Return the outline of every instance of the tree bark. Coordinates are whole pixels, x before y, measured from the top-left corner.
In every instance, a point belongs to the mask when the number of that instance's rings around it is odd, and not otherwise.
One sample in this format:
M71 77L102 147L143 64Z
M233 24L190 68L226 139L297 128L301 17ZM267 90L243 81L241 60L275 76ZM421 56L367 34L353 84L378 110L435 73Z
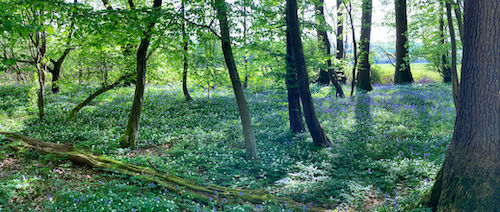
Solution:
M452 54L451 63L452 88L452 93L455 106L457 110L459 109L458 104L459 95L457 67L457 49L456 44L455 33L453 24L453 20L451 12L451 3L447 0L446 4L447 12L448 27L449 29L451 41Z
M328 58L331 54L331 45L325 28L326 24L324 13L324 0L320 0L317 2L315 2L316 18L316 22L317 26L316 27L317 37L319 45L319 48ZM331 81L336 89L336 95L342 98L345 97L342 88L338 82L337 78L337 74L335 72L331 67L332 63L331 59L328 59L327 62L328 71L321 69L319 75L318 82L322 84L327 84Z
M450 0L452 1L451 4L453 5L455 14L457 20L457 24L459 29L460 40L463 41L463 28L462 13L460 9L460 0L457 0L456 4L454 1L455 0Z
M183 93L186 100L187 101L193 100L189 93L187 86L188 63L188 46L189 38L186 31L185 16L185 0L182 0L182 27L183 47L183 62L184 60L183 69L183 75L182 83Z
M415 82L411 73L410 66L410 62L408 56L408 44L407 17L407 13L406 0L395 0L395 5L396 27L396 63L394 79L394 83L398 84L409 83Z
M304 110L304 114L308 128L313 139L314 144L317 146L330 146L331 144L320 124L317 118L312 97L309 88L309 82L301 38L297 12L297 0L287 0L287 7L286 12L288 23L293 56L297 73L298 87L300 96Z
M292 50L292 46L290 38L289 27L287 23L286 42L286 52L287 50L286 61L287 66L286 73L286 79L285 77L286 82L288 99L288 106L289 114L290 128L291 132L296 133L303 132L305 128L302 117L302 112L300 104L300 96L298 89L297 78L297 74L294 60Z
M217 12L217 17L219 21L221 32L221 43L226 65L227 66L238 106L239 111L242 125L245 142L247 159L253 160L258 159L257 154L256 145L256 141L252 126L251 118L249 113L249 109L243 90L240 79L234 59L231 44L229 29L229 24L227 18L227 8L225 0L215 0L215 8Z
M500 162L500 148L500 87L498 69L500 65L500 42L497 41L500 34L500 24L494 20L500 20L500 1L471 0L465 1L464 18L464 50L459 104L452 141L446 153L443 165L438 175L430 194L420 201L438 211L500 211L500 206Z
M140 124L140 117L141 115L143 98L145 86L146 68L147 56L147 52L150 41L151 36L150 31L154 28L155 22L150 22L143 34L144 34L138 49L137 52L137 81L136 85L134 98L127 126L124 135L120 139L119 144L123 147L129 147L132 149L136 149L136 142L139 130ZM162 0L154 0L153 7L154 10L157 10L161 8Z
M363 0L362 7L362 21L361 30L359 58L358 75L358 86L361 90L368 91L374 90L371 84L370 73L370 63L369 59L370 43L370 39L372 20L372 0Z

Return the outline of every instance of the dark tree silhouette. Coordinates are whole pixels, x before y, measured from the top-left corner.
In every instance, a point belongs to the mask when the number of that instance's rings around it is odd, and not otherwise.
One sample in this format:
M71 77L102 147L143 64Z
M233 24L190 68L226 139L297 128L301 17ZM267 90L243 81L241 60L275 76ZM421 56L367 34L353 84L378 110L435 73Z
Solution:
M395 5L396 27L396 64L394 78L394 83L399 84L406 83L410 83L414 82L410 69L410 62L408 59L408 44L407 21L407 13L406 0L395 0Z
M295 66L297 73L299 93L304 111L305 120L311 135L316 146L327 146L332 145L321 126L316 115L312 98L309 87L309 82L307 70L300 33L300 30L297 12L297 0L287 0L287 6L286 13L288 21L287 21L289 28L290 38L292 46L292 52L295 63Z
M374 89L371 84L370 73L369 51L370 45L370 39L372 20L372 0L363 0L362 7L362 21L360 43L359 50L358 78L357 76L358 82L358 86L361 90L370 91Z

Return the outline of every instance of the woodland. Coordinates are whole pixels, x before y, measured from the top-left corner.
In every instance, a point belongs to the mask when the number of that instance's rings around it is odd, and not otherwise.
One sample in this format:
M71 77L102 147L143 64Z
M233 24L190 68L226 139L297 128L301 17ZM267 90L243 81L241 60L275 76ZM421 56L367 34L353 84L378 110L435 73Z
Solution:
M500 2L493 0L285 0L12 0L0 0L0 211L388 211L500 211L500 144L500 73L500 43L497 38L500 31ZM372 39L383 33L375 27L387 29L389 33L384 41ZM385 17L374 19L375 12Z

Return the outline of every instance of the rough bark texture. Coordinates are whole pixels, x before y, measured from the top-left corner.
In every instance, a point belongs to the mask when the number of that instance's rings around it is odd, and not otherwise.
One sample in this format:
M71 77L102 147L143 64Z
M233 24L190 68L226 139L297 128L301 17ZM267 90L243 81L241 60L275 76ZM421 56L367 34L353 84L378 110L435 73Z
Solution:
M187 86L188 63L188 46L189 38L187 35L185 23L185 0L182 0L182 27L183 47L183 62L184 60L183 68L183 72L182 87L185 98L188 101L192 100L192 98L189 93Z
M68 120L70 120L74 118L76 114L77 113L84 107L89 104L92 100L101 94L107 91L112 89L118 85L119 85L121 81L129 78L135 75L136 75L136 73L133 73L126 75L119 78L117 81L110 85L104 87L100 89L92 94L86 99L81 103L73 108L69 115Z
M446 4L447 12L448 27L450 33L452 53L451 64L452 87L452 93L455 106L458 110L459 107L458 102L459 97L458 84L457 63L456 61L457 59L457 49L456 45L455 32L453 24L453 20L451 12L451 5L448 1Z
M407 21L406 0L395 0L395 6L396 28L396 63L394 79L394 83L399 84L406 83L410 83L414 82L411 72L410 67L410 62L408 56Z
M295 68L295 63L292 54L292 46L288 27L287 25L286 42L286 48L287 52L286 59L287 66L286 73L286 79L285 77L286 82L288 98L288 106L289 114L290 128L291 132L296 133L301 132L305 130L305 126L303 122L301 109L300 102L300 98L298 89L296 69Z
M239 111L244 135L246 149L246 153L247 159L257 159L256 141L252 126L251 118L249 113L249 109L243 90L238 72L236 66L232 50L229 29L229 24L227 18L227 8L225 0L215 0L215 8L217 11L217 17L219 21L221 30L221 43L226 65L227 66L238 106Z
M331 56L331 45L325 28L326 24L324 13L324 0L320 0L317 2L315 2L316 18L317 25L316 27L317 37L319 45L319 49L327 56ZM331 81L336 89L336 95L342 98L345 97L342 88L338 82L336 72L331 68L332 64L331 59L328 59L327 62L328 71L321 69L319 75L318 82L322 84L327 84Z
M369 50L370 48L370 39L372 20L372 0L363 0L362 9L362 21L360 43L359 50L359 54L358 79L358 87L362 90L369 91L373 90L371 83L370 74Z
M464 51L459 105L452 141L447 151L444 163L437 177L436 182L429 195L422 199L421 203L432 207L438 211L500 211L500 154L500 75L499 71L500 63L500 22L500 2L488 0L470 0L465 2L464 17Z
M20 140L24 142L26 147L34 149L44 154L51 154L60 157L68 158L72 161L79 163L88 165L95 168L110 169L122 173L141 178L148 181L154 182L158 185L168 189L168 191L193 200L206 205L215 201L224 203L226 199L228 204L236 204L242 201L257 204L264 204L269 201L285 201L293 208L298 211L303 209L303 204L288 198L275 196L271 194L265 189L260 190L234 189L212 184L205 186L198 185L191 181L178 176L159 171L154 168L140 166L129 164L103 157L94 155L74 148L73 144L59 144L48 142L38 139L14 133L0 132L0 134L6 135L10 141ZM326 209L315 207L308 207L308 211L317 212L322 212Z
M301 99L307 126L313 139L314 144L317 146L327 146L332 145L321 126L316 115L313 100L309 88L309 82L301 38L297 12L297 0L287 0L287 6L286 13L287 17L293 56L297 73L299 94Z
M145 31L137 52L137 79L134 98L133 103L128 122L124 135L120 139L119 144L124 147L129 147L132 149L136 149L136 140L138 135L140 124L140 117L141 115L143 98L145 86L146 68L147 56L147 52L150 41L151 36L150 31L154 28L155 22L150 22ZM155 10L161 8L162 0L154 0L153 7ZM130 5L131 7L134 5Z

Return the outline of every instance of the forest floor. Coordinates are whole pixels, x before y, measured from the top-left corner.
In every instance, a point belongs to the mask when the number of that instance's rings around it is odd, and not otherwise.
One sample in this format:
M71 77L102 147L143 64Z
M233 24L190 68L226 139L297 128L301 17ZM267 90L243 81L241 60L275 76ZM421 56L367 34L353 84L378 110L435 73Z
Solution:
M212 91L208 100L206 91L194 88L191 94L195 100L186 103L179 89L166 86L149 86L146 90L137 150L120 148L117 141L126 126L133 96L133 87L122 87L103 94L79 112L73 120L66 121L72 108L96 90L97 86L63 87L60 94L46 96L46 119L41 123L37 117L35 88L27 86L0 86L0 131L14 132L51 142L73 143L76 148L131 164L150 166L150 161L158 170L180 176L202 185L215 184L233 188L266 189L275 195L292 198L303 206L300 211L306 211L309 205L324 207L326 211L398 211L415 201L432 186L435 175L440 167L452 135L455 113L451 97L451 86L444 84L414 84L403 86L377 86L372 93L358 93L352 98L336 99L334 88L312 85L311 89L320 121L332 143L332 147L322 148L315 147L308 132L296 135L289 134L286 92L283 88L266 89L252 88L245 93L250 106L257 143L259 160L255 162L246 161L239 117L234 96L229 88ZM17 151L12 146L23 146L18 143L12 143L0 136L0 211L161 211L295 211L285 201L267 202L256 205L243 202L231 205L213 201L208 204L200 204L184 196L177 195L153 183L109 170L96 169L28 149ZM428 211L422 208L417 211Z

